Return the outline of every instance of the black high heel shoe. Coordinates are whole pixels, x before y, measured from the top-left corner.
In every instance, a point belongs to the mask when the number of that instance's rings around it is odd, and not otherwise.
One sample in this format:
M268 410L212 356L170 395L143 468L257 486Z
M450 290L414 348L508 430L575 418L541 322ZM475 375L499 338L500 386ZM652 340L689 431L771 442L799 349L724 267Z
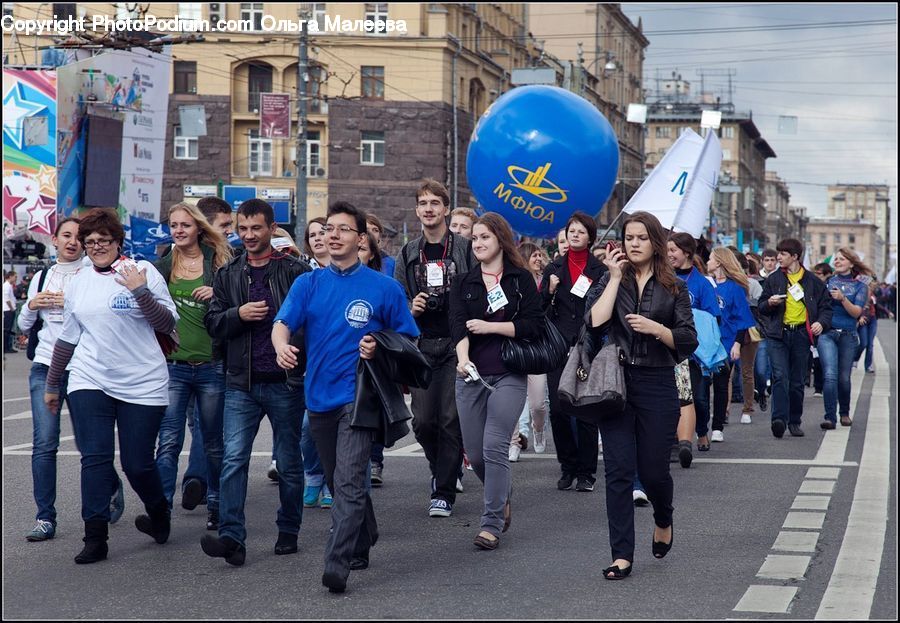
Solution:
M668 543L661 542L653 540L652 545L652 551L655 558L659 559L664 558L671 549L674 539L674 527L672 524L671 529L671 537Z
M630 575L634 563L623 569L616 565L612 565L602 570L603 576L606 580L620 580L624 579Z

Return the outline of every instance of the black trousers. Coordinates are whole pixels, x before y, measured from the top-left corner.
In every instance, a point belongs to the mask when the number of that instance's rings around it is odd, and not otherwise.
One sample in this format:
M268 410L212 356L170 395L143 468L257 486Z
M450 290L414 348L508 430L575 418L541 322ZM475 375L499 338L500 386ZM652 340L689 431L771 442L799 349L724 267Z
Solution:
M309 413L310 430L315 442L325 473L326 481L334 496L334 504L331 511L332 519L332 532L327 539L325 555L325 572L335 572L345 579L349 576L349 564L352 557L365 556L378 537L378 530L373 505L366 486L373 433L369 430L350 428L350 416L353 404L338 409L323 413Z
M589 478L593 483L598 465L598 426L572 417L566 409L566 405L558 398L558 390L562 369L562 367L547 374L550 405L550 420L557 457L561 467L562 474Z
M599 428L603 438L607 510L612 558L633 561L634 551L634 510L632 487L635 470L653 507L654 521L661 528L672 526L673 506L673 482L669 470L671 439L675 432L680 414L680 408L673 367L656 368L629 366L626 370L626 407L622 413L602 418Z

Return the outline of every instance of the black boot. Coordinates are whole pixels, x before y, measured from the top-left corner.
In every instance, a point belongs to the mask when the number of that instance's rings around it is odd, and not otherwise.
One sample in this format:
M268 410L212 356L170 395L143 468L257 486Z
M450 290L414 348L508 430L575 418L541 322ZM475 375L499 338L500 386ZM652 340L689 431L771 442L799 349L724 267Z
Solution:
M74 558L75 564L88 564L97 562L106 559L108 554L108 522L100 520L85 521L85 535L83 540L85 544L84 549Z
M148 515L140 515L135 518L135 525L139 531L149 535L159 544L164 544L168 539L171 527L170 514L167 501L163 498L158 502L152 505L145 505Z

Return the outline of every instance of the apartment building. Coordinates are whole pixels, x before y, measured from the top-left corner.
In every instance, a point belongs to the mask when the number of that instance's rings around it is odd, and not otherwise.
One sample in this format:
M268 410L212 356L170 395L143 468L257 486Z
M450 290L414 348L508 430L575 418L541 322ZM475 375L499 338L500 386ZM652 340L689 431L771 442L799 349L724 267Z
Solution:
M882 275L885 271L876 267L874 260L885 251L877 231L878 227L872 222L861 219L848 219L837 217L814 217L809 219L806 236L804 240L813 264L824 261L841 247L847 247L853 249L867 265L875 269L877 274Z
M876 236L879 250L875 256L869 256L872 267L881 275L892 266L889 254L889 246L891 239L891 229L889 199L889 186L882 184L838 184L828 186L828 195L827 212L828 216L840 219L863 221L874 224L877 228Z

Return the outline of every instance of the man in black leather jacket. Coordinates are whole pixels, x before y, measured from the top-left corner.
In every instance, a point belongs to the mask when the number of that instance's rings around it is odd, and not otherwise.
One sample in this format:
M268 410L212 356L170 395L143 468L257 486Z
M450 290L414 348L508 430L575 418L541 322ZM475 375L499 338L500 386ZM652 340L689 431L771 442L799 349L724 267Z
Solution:
M777 247L779 268L771 272L765 280L758 307L761 322L766 334L768 354L772 370L771 429L775 438L782 438L787 427L792 436L804 436L801 426L805 376L809 368L810 350L818 335L830 329L832 313L831 299L823 283L811 272L804 269L800 262L804 252L803 244L797 239L786 239L779 242Z
M274 554L295 554L302 515L304 477L300 445L302 415L305 407L302 380L305 362L289 372L279 368L270 335L272 323L295 279L311 269L304 262L272 250L271 239L276 226L272 207L263 200L253 199L241 204L237 215L238 231L247 252L225 265L216 273L213 286L214 294L205 317L206 329L214 339L227 341L226 386L223 429L225 441L220 490L220 515L219 536L205 535L200 543L209 556L225 558L228 563L238 566L244 563L246 531L242 521L252 445L263 416L268 416L272 425L279 476L280 507L277 515L278 537ZM302 346L302 336L294 335L295 344Z

